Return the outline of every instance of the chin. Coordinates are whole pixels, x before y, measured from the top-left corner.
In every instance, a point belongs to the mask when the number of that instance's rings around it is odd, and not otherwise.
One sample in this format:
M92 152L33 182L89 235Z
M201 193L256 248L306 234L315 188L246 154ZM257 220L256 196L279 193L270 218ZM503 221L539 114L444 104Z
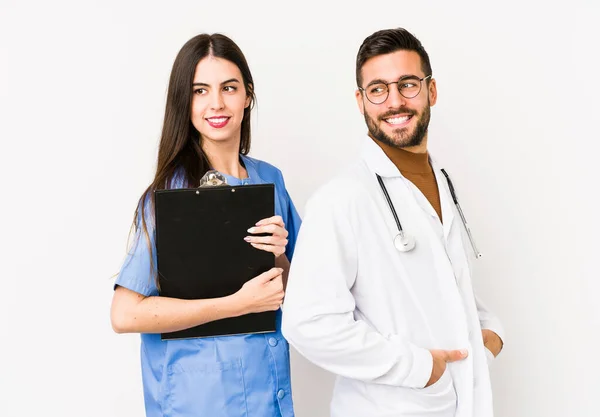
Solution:
M408 141L411 136L410 131L409 133L406 129L402 129L401 133L397 131L385 132L388 137L392 139L394 143L401 144L407 141Z
M206 129L208 130L201 134L204 137L209 138L214 141L218 141L225 140L231 137L232 133L230 129L225 129L227 130L222 129L215 131L217 129Z

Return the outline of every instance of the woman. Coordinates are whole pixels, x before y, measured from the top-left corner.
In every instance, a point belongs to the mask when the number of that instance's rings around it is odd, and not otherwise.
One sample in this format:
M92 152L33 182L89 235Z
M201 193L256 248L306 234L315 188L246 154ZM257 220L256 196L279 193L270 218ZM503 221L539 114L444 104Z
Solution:
M295 208L286 190L281 172L275 167L247 156L250 148L250 113L255 99L252 77L243 53L231 39L219 34L202 34L187 41L176 58L170 78L156 173L153 181L140 199L134 222L135 241L117 277L111 311L112 326L119 333L141 333L141 358L146 412L147 416L231 416L240 417L293 416L288 345L280 331L280 311L275 333L161 341L160 333L181 330L212 321L244 314L279 309L283 296L283 278L287 273L300 221ZM237 293L222 298L199 300L184 300L158 296L153 215L153 193L157 189L198 187L200 179L210 168L219 171L231 185L274 183L276 191L276 216L268 219L257 219L257 225L249 230L248 243L257 248L274 254L276 267L248 281Z

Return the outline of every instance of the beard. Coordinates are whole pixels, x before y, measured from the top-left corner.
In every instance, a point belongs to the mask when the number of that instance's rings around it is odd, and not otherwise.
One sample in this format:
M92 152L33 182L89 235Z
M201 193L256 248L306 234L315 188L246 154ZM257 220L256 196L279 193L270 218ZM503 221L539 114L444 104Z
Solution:
M420 115L414 110L402 108L387 112L378 117L379 124L364 111L364 116L370 135L375 139L391 147L398 148L414 147L420 145L427 134L430 117L430 109L429 102ZM378 125L386 122L383 120L389 118L401 113L404 114L410 114L413 118L417 118L415 127L411 135L406 127L393 130L393 136L388 136Z

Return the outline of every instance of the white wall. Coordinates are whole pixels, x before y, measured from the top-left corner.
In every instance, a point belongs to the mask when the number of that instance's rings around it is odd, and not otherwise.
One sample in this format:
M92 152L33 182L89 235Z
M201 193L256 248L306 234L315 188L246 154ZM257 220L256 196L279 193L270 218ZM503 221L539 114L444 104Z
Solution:
M0 166L2 182L0 223L2 286L0 290L0 416L143 416L138 336L113 334L108 320L113 274L119 270L136 201L152 176L169 72L175 55L184 42L199 32L223 32L236 40L246 54L254 74L259 104L254 126L253 156L273 162L283 170L300 213L313 189L355 154L357 139L366 129L353 99L355 54L364 37L381 28L404 26L420 37L430 54L440 98L433 110L430 136L431 150L452 176L484 258L479 261L477 288L503 320L508 334L505 351L493 366L497 417L595 417L600 416L598 343L600 326L598 256L600 252L597 159L599 135L593 120L598 120L598 8L593 1L500 3L493 6L452 2L364 1L355 6L305 1L296 4L232 1L126 2L0 1ZM292 367L298 417L327 417L332 377L294 354Z

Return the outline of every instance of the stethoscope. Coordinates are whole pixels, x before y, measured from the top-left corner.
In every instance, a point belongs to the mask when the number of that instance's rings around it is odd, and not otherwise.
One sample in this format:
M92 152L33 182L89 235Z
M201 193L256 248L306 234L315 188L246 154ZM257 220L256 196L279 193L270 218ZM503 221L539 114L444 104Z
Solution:
M392 213L398 229L398 234L394 237L393 242L396 249L401 252L408 252L414 249L416 242L415 237L404 232L399 219L397 213L382 179L377 173L376 175L379 183ZM477 248L463 212L458 201L454 188L449 176L445 170L441 168L441 171L446 178L453 201L458 210L460 216L468 236L476 258L480 258L482 255Z

